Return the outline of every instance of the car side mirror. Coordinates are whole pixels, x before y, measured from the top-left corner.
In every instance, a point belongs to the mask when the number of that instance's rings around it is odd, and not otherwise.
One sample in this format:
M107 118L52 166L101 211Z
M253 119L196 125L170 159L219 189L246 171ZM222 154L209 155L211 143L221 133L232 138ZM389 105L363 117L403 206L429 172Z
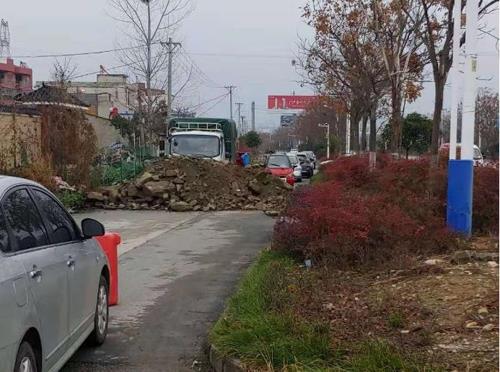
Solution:
M99 222L93 219L89 218L86 218L82 220L81 225L83 236L86 238L90 238L98 236L103 236L105 233L105 229L103 225Z

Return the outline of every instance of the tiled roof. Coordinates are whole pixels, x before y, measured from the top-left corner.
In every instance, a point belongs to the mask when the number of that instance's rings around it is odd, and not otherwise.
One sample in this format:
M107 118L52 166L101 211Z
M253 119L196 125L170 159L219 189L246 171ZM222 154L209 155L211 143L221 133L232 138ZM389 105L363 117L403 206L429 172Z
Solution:
M15 100L26 105L60 105L78 109L82 109L86 110L89 106L72 94L67 93L65 89L57 87L43 85L40 88L32 92L24 94L20 94L15 97Z

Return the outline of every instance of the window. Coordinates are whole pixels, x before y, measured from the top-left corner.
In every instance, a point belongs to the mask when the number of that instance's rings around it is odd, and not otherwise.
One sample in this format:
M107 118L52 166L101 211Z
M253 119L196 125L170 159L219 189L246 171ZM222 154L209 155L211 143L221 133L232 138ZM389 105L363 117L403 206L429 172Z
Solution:
M2 211L0 209L0 250L3 252L7 253L11 251L11 247L9 245L9 241L7 227L6 223L5 218Z
M291 163L289 159L286 155L272 155L268 158L267 167L270 168L289 168L291 167Z
M43 226L42 220L33 201L28 193L26 189L19 189L9 194L3 201L3 206L7 222L11 229L14 240L16 250L19 251L48 244L47 236Z
M50 196L44 192L39 190L33 190L33 193L40 209L45 218L46 225L49 231L52 243L56 244L75 240L77 235L74 228L74 224L64 209Z
M172 138L172 154L183 155L195 157L205 157L212 158L220 155L220 142L219 137L215 136L195 135L179 135Z

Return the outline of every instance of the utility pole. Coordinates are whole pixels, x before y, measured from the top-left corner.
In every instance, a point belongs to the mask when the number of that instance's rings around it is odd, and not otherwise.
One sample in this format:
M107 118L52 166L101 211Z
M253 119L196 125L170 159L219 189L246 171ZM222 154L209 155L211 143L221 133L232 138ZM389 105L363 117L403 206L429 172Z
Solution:
M253 101L251 105L251 130L254 131L255 131L256 127L255 129L255 102Z
M466 56L464 70L465 74L463 92L464 92L463 105L461 150L461 160L450 159L448 169L447 221L448 226L455 231L470 237L472 230L473 193L474 139L475 115L476 85L477 55L477 31L479 0L468 0L466 4L466 44L465 42ZM458 55L453 54L454 64ZM459 23L460 18L454 20Z
M237 107L238 118L237 122L238 126L238 128L242 133L242 128L241 111L241 106L244 104L240 102L236 102L238 103L235 103Z
M453 29L453 45L452 50L453 60L451 68L451 104L450 131L449 154L449 159L452 160L456 159L457 130L458 114L459 92L459 59L460 49L461 27L461 0L455 0L453 11L453 18L454 22Z
M236 87L237 86L230 85L229 86L225 86L225 88L229 90L230 104L230 119L233 120L233 91Z
M172 38L168 38L168 42L162 43L161 42L162 46L167 48L168 58L168 82L167 80L168 85L167 90L168 90L167 101L167 123L166 136L168 136L168 121L171 117L173 97L172 92L172 87L173 55L176 48L181 46L181 43L177 42L173 42Z
M247 131L245 119L247 118L243 115L241 117L241 130L242 134L246 134Z
M318 124L319 127L325 127L327 128L326 132L327 146L327 159L330 159L330 127L329 123L325 123L323 124Z

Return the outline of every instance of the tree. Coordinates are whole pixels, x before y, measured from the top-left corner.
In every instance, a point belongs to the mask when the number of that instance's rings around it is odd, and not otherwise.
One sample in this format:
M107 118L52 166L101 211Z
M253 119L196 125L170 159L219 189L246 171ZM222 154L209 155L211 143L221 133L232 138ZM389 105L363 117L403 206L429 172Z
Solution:
M381 53L383 58L386 77L390 84L390 99L391 105L390 126L392 133L390 147L393 152L399 152L402 139L401 117L402 113L403 100L413 100L417 98L422 87L419 83L423 69L422 42L417 36L416 30L418 30L423 21L422 8L417 0L409 0L405 1L395 0L388 1L372 0L373 20L373 26L376 34L377 48Z
M475 143L481 148L482 152L489 157L497 159L499 151L499 97L498 93L494 93L486 89L482 89L479 93L476 100L476 130Z
M420 155L428 151L431 144L432 130L432 121L426 117L418 113L412 113L407 115L403 122L402 145L403 149L405 150L406 158L408 158L409 153L412 152Z
M420 0L424 14L424 18L420 28L416 30L418 36L423 42L427 51L427 57L433 72L435 95L433 117L433 128L431 152L436 163L439 143L441 119L444 99L444 89L451 66L453 62L452 48L454 28L453 9L456 0L443 1L429 0ZM486 14L498 0L489 0L487 1L479 0L479 16ZM465 33L461 37L461 45L465 40ZM465 1L461 1L461 10L465 5Z
M166 74L166 68L169 56L169 52L165 44L172 35L180 23L190 11L190 0L109 0L113 9L112 18L124 24L123 34L127 41L119 55L120 60L139 78L144 79L146 83L145 96L140 98L141 102L137 110L143 112L144 123L141 127L142 142L145 143L147 133L152 133L159 105L164 96L158 92L164 91L168 83L168 78ZM187 81L192 71L188 71ZM144 102L145 110L141 107Z
M326 153L326 149L327 143L325 133L325 128L317 126L321 123L327 123L330 125L331 141L331 148L330 150L333 155L341 153L345 147L346 114L337 110L335 101L327 97L323 97L308 107L298 118L294 130L295 138L302 144L298 147L303 150L310 150L322 155Z
M306 73L306 82L313 85L320 93L330 97L336 101L336 112L349 112L351 124L351 146L354 151L359 151L359 122L363 118L362 143L366 144L366 130L367 118L375 118L375 114L387 87L387 80L384 74L384 67L380 52L376 47L376 36L371 25L373 17L370 7L370 1L342 0L310 0L304 9L304 17L307 23L314 27L315 37L312 43L303 45L306 56L302 66ZM371 125L375 125L375 120L370 120ZM370 130L374 137L376 130ZM363 151L367 146L362 146ZM374 144L374 140L369 143Z
M406 158L408 159L410 153L418 154L420 155L428 151L431 145L432 129L432 121L424 115L415 112L409 114L404 118L402 128L402 149L404 149ZM391 123L389 122L384 128L382 134L382 140L387 142L391 141L392 133Z
M52 80L56 82L59 87L66 87L67 84L70 83L73 78L76 74L77 66L73 64L70 58L65 58L61 61L55 58L51 72Z
M259 147L262 142L262 140L260 136L257 132L253 131L249 131L249 132L245 134L243 138L246 145L247 146L252 149Z

